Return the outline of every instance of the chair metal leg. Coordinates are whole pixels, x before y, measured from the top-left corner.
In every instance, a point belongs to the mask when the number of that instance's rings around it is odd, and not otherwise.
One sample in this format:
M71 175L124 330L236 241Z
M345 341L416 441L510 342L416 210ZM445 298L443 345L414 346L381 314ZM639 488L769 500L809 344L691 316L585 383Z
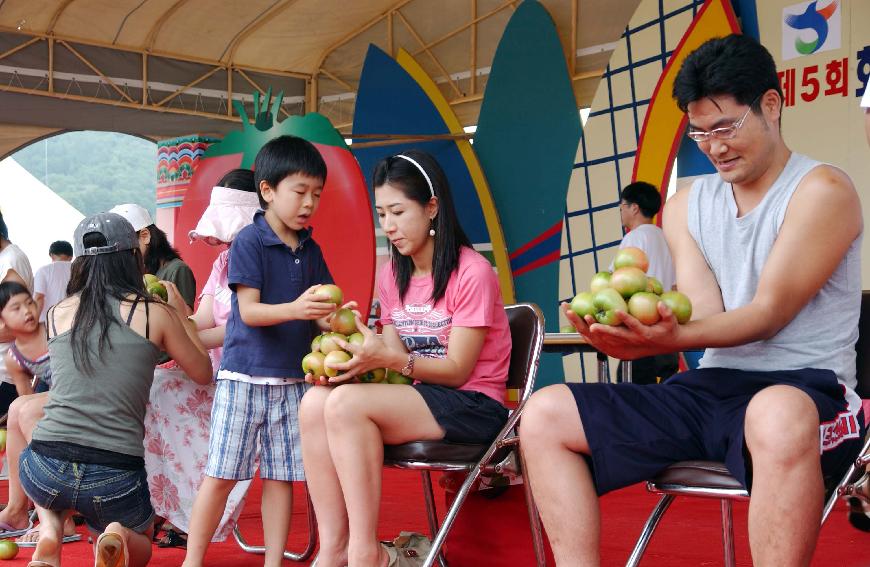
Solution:
M283 555L284 559L296 562L303 562L310 558L313 553L317 543L317 526L316 519L312 503L306 487L307 514L308 518L309 534L307 545L301 553L295 553L284 550ZM247 543L242 536L238 523L233 531L234 538L241 549L248 553L261 555L265 554L265 546L254 546Z
M721 499L722 527L724 558L725 567L734 567L736 562L734 545L733 528L732 501L727 499Z
M610 375L609 366L609 361L607 355L599 351L596 355L598 364L597 363L598 379L599 383L611 383Z
M821 522L823 526L829 516L835 505L838 498L851 496L855 495L856 485L866 473L866 468L870 454L870 436L865 441L861 451L856 459L849 468L839 483L837 487L828 499L825 505Z
M527 475L523 479L523 485L532 538L534 552L537 567L546 567L546 557L545 553L541 520L531 489ZM519 454L522 471L524 475L527 470L521 450Z
M432 485L430 471L424 469L421 473L423 484L424 497L426 506L427 518L429 525L430 533L434 539L439 532L439 527L437 519L436 507ZM438 562L441 567L447 567L446 560L443 555L439 550L438 557Z
M436 557L440 557L440 550L443 546L450 529L456 518L461 507L471 490L475 482L480 476L480 466L478 465L471 470L457 492L453 502L448 511L439 530L433 538L431 549L429 554L425 559L422 567L433 567Z
M656 528L662 517L674 499L673 495L667 494L663 495L650 515L634 548L626 564L626 567L637 567Z

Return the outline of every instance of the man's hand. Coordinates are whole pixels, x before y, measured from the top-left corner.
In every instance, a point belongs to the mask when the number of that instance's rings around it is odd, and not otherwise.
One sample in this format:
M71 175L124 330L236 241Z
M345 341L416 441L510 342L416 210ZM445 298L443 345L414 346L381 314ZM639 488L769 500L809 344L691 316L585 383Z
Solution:
M336 310L335 304L327 301L330 298L325 294L317 291L320 286L320 283L309 288L304 292L294 301L289 304L292 315L292 319L301 320L313 320L325 318Z
M628 360L680 350L679 345L680 326L672 312L661 300L657 306L662 319L654 325L645 325L626 312L617 311L617 315L624 324L620 326L599 325L591 315L582 319L572 311L567 303L562 303L561 308L566 317L592 347L619 360Z

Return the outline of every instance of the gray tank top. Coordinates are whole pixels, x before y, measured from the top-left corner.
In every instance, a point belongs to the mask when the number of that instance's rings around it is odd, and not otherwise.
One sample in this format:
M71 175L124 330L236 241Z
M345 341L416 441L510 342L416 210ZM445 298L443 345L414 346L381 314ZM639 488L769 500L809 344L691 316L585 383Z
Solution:
M75 367L70 330L51 337L48 342L53 378L50 398L44 409L45 415L38 423L32 435L34 440L64 442L143 458L144 419L155 367L160 351L152 342L130 329L127 322L117 318L108 331L112 347L96 355L99 336L97 329L91 329L87 337L92 353L93 372L86 374ZM114 314L119 312L119 300L109 299Z
M689 199L688 214L688 228L720 285L725 310L733 310L752 302L763 268L777 236L791 198L797 186L806 174L820 163L805 156L793 153L784 169L762 200L753 210L739 218L731 187L717 175L704 176L694 182ZM736 347L707 349L699 366L768 371L808 368L831 369L839 381L853 391L856 384L856 361L855 344L858 337L858 322L861 298L861 275L860 254L862 234L851 243L843 259L831 277L794 319L772 338Z

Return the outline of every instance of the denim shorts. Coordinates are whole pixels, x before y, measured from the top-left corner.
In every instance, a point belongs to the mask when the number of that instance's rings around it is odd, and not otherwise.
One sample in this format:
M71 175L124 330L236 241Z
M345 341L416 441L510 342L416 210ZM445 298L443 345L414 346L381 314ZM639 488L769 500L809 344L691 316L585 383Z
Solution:
M438 424L446 431L444 440L456 443L490 444L507 421L509 412L501 403L480 392L463 390L432 384L417 384L413 386L423 398Z
M72 462L55 459L35 452L29 446L21 453L19 477L24 490L37 506L54 511L74 510L83 516L89 529L97 533L103 532L109 523L116 522L133 531L143 533L153 525L155 514L150 501L150 494L144 468L137 470L122 470L99 465Z

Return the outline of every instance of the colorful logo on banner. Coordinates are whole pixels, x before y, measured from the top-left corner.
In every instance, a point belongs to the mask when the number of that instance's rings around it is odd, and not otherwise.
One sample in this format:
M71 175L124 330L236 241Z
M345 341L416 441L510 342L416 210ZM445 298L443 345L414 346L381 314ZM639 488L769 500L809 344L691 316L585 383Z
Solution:
M782 59L787 60L819 52L837 49L841 48L841 17L840 0L818 1L804 2L785 7L783 11L782 40Z

